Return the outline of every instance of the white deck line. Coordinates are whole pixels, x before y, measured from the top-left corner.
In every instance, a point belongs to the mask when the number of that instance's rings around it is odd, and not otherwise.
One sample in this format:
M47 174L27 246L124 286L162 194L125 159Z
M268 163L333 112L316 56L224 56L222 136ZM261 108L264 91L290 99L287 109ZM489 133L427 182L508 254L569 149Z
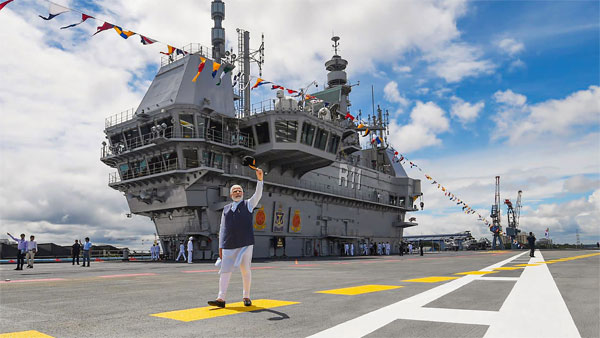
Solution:
M408 319L443 322L473 324L488 325L493 322L497 312L491 311L460 310L448 309L422 308L427 304L475 280L481 279L482 275L468 275L441 285L416 295L353 319L312 335L311 337L362 337L398 319ZM500 267L526 253L526 251L485 268L480 271L490 271L497 267Z
M494 318L484 337L487 338L504 337L508 334L512 337L559 337L563 338L574 337L580 337L579 332L552 276L547 265L543 264L535 267L526 267L499 311L499 315ZM544 261L540 251L536 251L536 257L531 259L530 263Z

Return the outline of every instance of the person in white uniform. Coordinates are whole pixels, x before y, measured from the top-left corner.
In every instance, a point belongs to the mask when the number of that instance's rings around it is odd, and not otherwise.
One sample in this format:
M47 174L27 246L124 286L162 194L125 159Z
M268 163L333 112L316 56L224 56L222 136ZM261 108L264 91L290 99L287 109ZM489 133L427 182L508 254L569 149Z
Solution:
M187 248L188 254L187 260L188 264L191 264L192 262L193 244L193 237L189 237L187 244Z
M155 242L155 246L154 250L155 260L158 261L160 260L160 245L156 240Z
M176 260L178 262L180 257L182 257L183 255L184 263L187 259L185 255L185 246L182 241L181 243L180 241L179 252L179 253Z
M349 255L349 247L348 243L344 243L344 255L347 256Z
M352 242L350 245L350 255L353 256L354 256L354 245Z
M220 267L219 292L215 301L207 301L209 305L224 308L226 303L225 299L228 286L234 268L239 267L242 275L243 285L243 302L245 306L251 306L252 304L250 297L251 277L251 271L250 266L253 252L254 240L254 232L252 218L252 212L259 202L262 196L263 186L263 170L256 168L257 183L256 190L253 196L247 200L243 200L243 190L241 186L237 185L233 185L230 189L230 197L234 201L224 207L220 225L219 242L219 257L221 261Z

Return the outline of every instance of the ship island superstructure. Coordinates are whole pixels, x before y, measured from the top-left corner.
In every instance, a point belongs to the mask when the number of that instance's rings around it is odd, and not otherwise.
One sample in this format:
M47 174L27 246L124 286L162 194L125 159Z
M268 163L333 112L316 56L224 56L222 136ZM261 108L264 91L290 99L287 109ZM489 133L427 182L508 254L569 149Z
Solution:
M212 49L194 43L184 47L185 55L163 56L160 68L138 107L107 118L105 124L106 141L102 144L101 161L117 170L109 175L109 186L124 193L132 214L151 217L167 257L175 257L181 241L194 237L194 258L211 259L218 255L218 234L223 207L230 202L229 186L240 183L248 199L254 192L256 181L254 170L242 165L242 157L251 155L266 173L263 196L253 215L255 238L254 257L340 255L343 243L353 243L357 249L359 243L389 242L396 253L405 228L418 225L415 221L406 219L407 212L416 211L415 201L421 194L420 180L409 178L386 141L387 116L380 108L361 128L345 117L350 105L349 95L352 89L345 72L348 62L337 53L338 37L334 37L335 55L325 63L328 84L324 90L306 96L288 97L283 90L276 91L273 99L250 106L248 85L249 66L244 67L242 78L247 87L234 92L231 73L212 77L212 62L235 66L224 50L224 2L216 0L211 3L214 22ZM360 144L360 135L368 129L383 140L363 148ZM202 57L206 59L205 69L193 83Z

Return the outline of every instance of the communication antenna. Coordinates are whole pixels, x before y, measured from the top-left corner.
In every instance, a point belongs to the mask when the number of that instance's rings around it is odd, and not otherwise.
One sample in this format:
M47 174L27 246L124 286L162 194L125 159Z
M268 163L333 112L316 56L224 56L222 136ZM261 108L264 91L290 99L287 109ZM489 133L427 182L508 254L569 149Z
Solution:
M264 63L264 34L261 34L261 44L257 50L251 51L249 43L250 39L250 32L239 28L236 30L238 34L238 69L241 74L240 79L238 82L238 92L239 98L238 111L238 115L242 117L249 116L251 104L250 99L250 95L251 85L249 87L251 62L253 62L257 64L259 68L259 76L262 76L262 67Z

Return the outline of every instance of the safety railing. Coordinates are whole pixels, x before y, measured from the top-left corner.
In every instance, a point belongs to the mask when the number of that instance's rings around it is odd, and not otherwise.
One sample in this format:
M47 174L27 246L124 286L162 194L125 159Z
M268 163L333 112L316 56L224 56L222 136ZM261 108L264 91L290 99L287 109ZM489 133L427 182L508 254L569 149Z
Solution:
M198 135L195 134L195 130L183 127L178 128L168 127L165 129L149 133L139 136L127 139L113 145L104 145L101 149L101 158L104 158L121 154L128 151L150 144L157 138L198 138L231 146L241 146L252 149L254 148L254 140L246 133L236 131L232 132L209 129L200 129Z
M173 159L170 159L149 164L143 167L140 165L132 167L131 165L128 165L128 169L122 172L120 176L118 172L109 173L109 184L117 183L119 182L141 177L152 175L160 173L167 172L179 169L177 157Z
M250 110L251 115L254 115L262 112L274 110L275 108L275 100L271 99L270 99L259 102L251 104L251 112Z
M132 108L127 110L108 117L105 120L105 128L109 128L110 127L127 121L132 119L135 115L135 108Z
M212 47L204 46L198 43L191 43L180 48L178 48L186 53L179 53L179 54L175 51L170 55L166 55L161 57L161 67L181 59L188 54L198 54L207 58L212 59Z

